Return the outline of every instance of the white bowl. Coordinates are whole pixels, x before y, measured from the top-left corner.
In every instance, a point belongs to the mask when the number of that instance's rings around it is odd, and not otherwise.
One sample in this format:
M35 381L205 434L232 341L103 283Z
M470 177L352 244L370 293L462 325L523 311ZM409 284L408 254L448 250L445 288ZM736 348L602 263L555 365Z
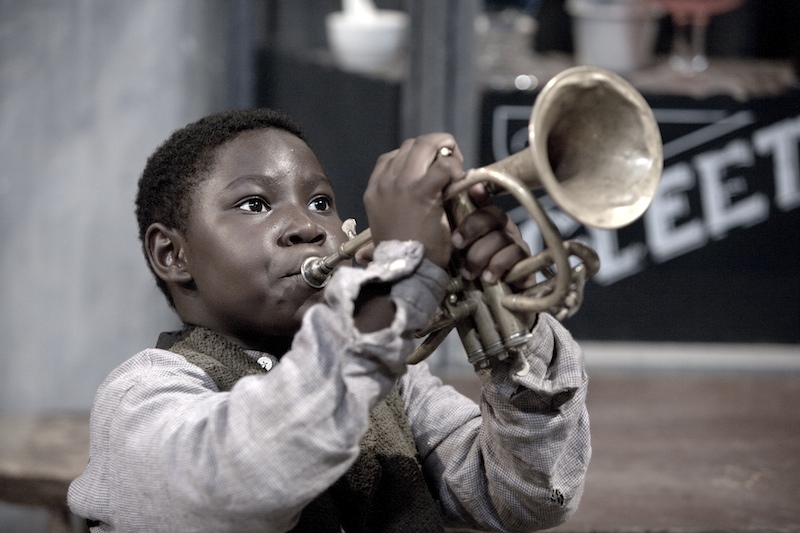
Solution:
M366 73L384 73L395 67L405 51L410 18L406 12L391 10L377 10L374 15L363 17L348 15L341 11L329 13L325 21L329 47L339 67L348 71Z

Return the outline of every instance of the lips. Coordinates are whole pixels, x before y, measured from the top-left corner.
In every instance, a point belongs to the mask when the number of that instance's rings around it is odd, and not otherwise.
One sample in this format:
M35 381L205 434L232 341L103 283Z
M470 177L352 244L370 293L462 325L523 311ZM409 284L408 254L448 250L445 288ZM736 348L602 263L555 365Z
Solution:
M310 258L326 257L330 254L335 252L333 251L321 251L321 250L314 253L309 253L304 255L298 260L296 264L297 266L281 277L288 278L298 276L296 277L301 277L301 271L302 265L306 260Z

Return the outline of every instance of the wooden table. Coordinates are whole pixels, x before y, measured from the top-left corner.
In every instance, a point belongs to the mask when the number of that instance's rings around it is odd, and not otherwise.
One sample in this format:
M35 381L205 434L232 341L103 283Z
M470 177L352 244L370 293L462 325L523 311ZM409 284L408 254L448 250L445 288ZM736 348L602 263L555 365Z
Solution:
M88 461L89 449L89 416L85 413L61 413L57 414L9 415L0 416L0 501L16 504L44 507L50 511L49 533L64 533L72 531L70 524L71 516L66 501L67 490L71 481L81 474Z
M548 531L563 533L787 533L800 531L800 384L800 375L794 372L612 372L590 372L587 406L590 414L593 450L583 497L576 515L564 524ZM473 377L446 380L468 396L479 397L478 380Z

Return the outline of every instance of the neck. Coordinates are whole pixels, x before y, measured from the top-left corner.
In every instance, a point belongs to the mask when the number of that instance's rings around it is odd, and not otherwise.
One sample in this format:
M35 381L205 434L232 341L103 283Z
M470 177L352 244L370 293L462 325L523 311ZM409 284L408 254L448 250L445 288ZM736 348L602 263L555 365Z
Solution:
M267 353L278 358L282 357L291 347L293 340L293 336L285 335L263 335L243 336L215 330L217 334L221 335L244 350L250 350ZM185 326L205 327L200 324L193 324L185 321Z
M238 342L243 349L248 350L254 350L267 353L280 359L291 347L293 341L293 337L281 336L265 336L255 340L244 343ZM237 342L236 338L231 340Z

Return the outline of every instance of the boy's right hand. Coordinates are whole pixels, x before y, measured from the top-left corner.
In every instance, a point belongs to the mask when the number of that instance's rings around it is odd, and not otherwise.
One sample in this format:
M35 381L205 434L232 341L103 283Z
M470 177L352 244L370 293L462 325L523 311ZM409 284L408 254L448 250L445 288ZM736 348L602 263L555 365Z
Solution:
M383 240L416 240L424 245L426 258L443 268L448 264L452 252L451 231L443 206L443 191L453 180L463 175L463 157L452 135L444 133L434 133L407 140L398 149L380 156L372 173L363 198L373 242L376 246ZM450 148L453 155L447 156L438 155L442 147Z

